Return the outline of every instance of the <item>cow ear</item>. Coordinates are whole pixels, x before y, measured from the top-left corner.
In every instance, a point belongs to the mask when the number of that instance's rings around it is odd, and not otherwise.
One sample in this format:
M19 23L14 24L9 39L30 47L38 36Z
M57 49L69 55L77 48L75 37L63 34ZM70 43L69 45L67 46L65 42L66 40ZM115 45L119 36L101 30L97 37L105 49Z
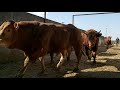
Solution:
M18 23L14 23L14 27L17 31L19 28L19 27Z
M84 33L87 35L89 34L85 31Z
M96 37L100 37L102 34L103 33L98 33L100 32L96 33Z
M16 22L13 20L9 20L10 24L14 24Z

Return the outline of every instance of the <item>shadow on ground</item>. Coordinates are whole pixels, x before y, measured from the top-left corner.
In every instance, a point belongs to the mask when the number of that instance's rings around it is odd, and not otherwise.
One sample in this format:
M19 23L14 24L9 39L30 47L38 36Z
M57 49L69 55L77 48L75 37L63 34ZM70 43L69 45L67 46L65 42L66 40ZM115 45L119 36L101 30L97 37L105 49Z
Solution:
M113 54L105 52L102 52L97 55L99 56L113 56L118 54Z
M116 72L104 71L100 71L96 72L82 72L78 73L74 76L68 77L70 78L120 78L120 72ZM97 76L98 77L96 77L96 76Z
M114 55L118 56L118 55L113 53L113 54L106 52L107 50L106 51L105 47L99 47L99 51L97 52L101 52L98 55L99 58L96 59L97 63L95 64L93 64L93 61L90 61L86 59L87 58L83 56L81 61L80 62L79 66L80 72L73 72L74 67L75 69L76 62L76 60L77 62L76 57L74 53L73 52L70 59L72 59L68 62L65 62L62 66L60 70L61 71L55 71L55 68L59 60L58 58L54 58L55 63L52 65L50 65L50 58L48 55L45 59L45 62L46 70L44 74L40 74L41 69L41 65L38 59L37 62L29 66L25 73L25 76L22 78L69 78L67 77L74 78L120 78L120 74L119 72L111 71L107 70L109 71L99 71L101 70L96 71L92 72L94 71L81 71L87 69L91 69L100 68L106 66L106 67L108 66L112 66L117 68L114 68L120 70L120 61L119 57L118 59L112 59L112 57L99 57L102 56L116 56ZM21 60L18 62L19 61L7 63L1 63L0 66L0 78L14 78L15 76L19 71L22 68L23 64L23 60ZM114 50L116 49L113 49L114 47L112 49ZM118 49L116 48L117 51Z
M114 48L116 47L110 49L116 50L120 50L119 48Z
M115 66L119 71L120 69L120 59L114 59L108 58L106 64L107 65Z

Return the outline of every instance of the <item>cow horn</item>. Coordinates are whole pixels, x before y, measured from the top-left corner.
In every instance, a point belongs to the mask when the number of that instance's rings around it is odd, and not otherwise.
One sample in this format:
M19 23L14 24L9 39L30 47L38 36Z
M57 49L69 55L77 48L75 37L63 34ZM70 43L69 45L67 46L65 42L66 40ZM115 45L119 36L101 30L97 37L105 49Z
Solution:
M99 34L101 31L100 29Z
M14 23L15 30L16 29L20 28L19 27L18 23Z

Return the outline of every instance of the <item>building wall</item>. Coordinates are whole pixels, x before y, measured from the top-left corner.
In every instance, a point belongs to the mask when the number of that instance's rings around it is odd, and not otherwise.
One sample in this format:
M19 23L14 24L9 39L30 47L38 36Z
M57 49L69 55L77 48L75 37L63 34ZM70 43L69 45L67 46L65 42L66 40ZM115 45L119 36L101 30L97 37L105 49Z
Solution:
M104 46L105 45L104 42L104 36L100 36L102 37L99 37L99 44L97 45L101 46Z
M16 21L29 21L36 20L42 22L44 22L44 18L28 13L24 12L0 12L0 24L1 24L5 21L13 20ZM45 21L48 23L51 23L62 24L51 20L46 19Z

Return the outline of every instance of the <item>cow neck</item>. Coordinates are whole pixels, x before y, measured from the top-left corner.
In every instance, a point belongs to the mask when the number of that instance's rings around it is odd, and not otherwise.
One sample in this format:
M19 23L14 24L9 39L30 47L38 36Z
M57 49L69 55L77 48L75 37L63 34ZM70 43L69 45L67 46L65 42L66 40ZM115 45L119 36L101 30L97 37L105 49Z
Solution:
M18 34L19 33L19 34L20 36L21 32L20 34L19 32L21 31L18 29L16 34L14 39L16 39L9 47L9 48L13 48L22 49L21 44L19 43L21 43L19 39L20 38L23 36L19 37L18 35Z
M83 31L82 34L83 46L86 47L91 51L91 49L89 48L88 41L88 37L87 36Z
M83 45L88 47L88 40L87 36L83 31L82 34Z

